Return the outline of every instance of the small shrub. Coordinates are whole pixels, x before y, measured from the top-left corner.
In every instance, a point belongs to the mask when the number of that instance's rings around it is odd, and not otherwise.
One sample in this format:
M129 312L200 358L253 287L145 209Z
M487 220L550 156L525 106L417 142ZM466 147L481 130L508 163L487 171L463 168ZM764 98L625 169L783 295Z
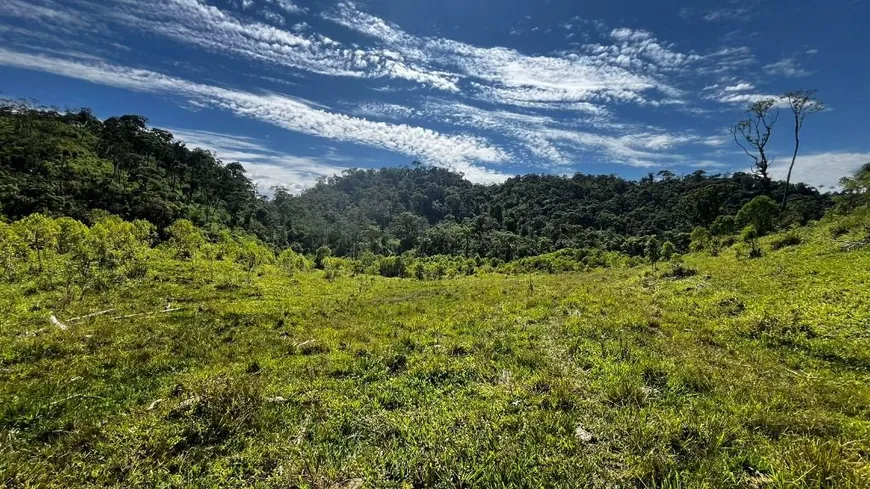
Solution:
M690 243L690 250L694 252L699 252L711 249L713 246L713 237L709 230L703 227L695 227L690 235L691 242Z
M760 246L758 240L759 233L754 225L747 225L741 233L741 239L748 247L748 257L751 259L763 256L763 251Z
M191 389L191 395L169 413L169 417L185 424L181 444L175 448L184 449L199 445L209 445L223 442L233 436L243 435L254 431L258 425L260 408L262 404L261 387L255 377L233 378L222 375L206 379Z
M670 241L665 241L662 245L660 255L663 260L668 261L676 254L676 248L674 244Z
M774 250L778 250L787 247L799 245L802 241L802 238L794 231L790 231L780 236L777 236L771 243L771 248Z
M315 253L314 264L315 268L319 269L323 269L323 263L325 258L332 256L332 250L326 246L322 246L317 249Z
M736 222L734 217L729 215L723 215L717 217L710 226L710 232L715 236L724 236L733 234L736 230Z
M662 274L663 277L675 278L684 278L693 276L697 274L697 270L693 268L687 266L681 262L672 262L667 270L665 270Z

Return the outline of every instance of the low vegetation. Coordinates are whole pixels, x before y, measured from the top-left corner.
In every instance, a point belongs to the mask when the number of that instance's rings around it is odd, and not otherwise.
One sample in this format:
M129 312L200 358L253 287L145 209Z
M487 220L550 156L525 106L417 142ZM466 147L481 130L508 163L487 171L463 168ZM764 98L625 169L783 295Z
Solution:
M870 349L867 340L870 249L843 246L866 239L860 213L766 237L750 230L729 246L721 238L692 233L720 244L680 256L663 242L651 256L662 261L654 270L650 262L610 252L571 250L508 262L459 257L370 256L353 259L332 257L326 248L310 258L287 249L278 255L253 237L225 232L205 234L185 220L172 224L158 244L153 226L96 213L90 224L36 215L0 227L4 279L0 304L0 480L5 487L137 486L264 487L870 487Z

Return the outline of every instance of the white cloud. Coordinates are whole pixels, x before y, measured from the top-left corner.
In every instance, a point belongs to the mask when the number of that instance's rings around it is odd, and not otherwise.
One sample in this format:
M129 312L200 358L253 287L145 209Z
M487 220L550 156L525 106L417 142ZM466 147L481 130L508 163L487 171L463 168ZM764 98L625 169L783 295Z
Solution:
M601 22L575 18L562 27L583 37L584 44L572 43L569 51L531 53L500 46L481 47L442 37L419 37L346 1L324 12L312 12L290 0L234 0L245 12L223 10L200 0L118 0L108 3L97 0L30 0L7 0L0 4L0 13L42 24L46 32L73 32L80 34L61 50L48 41L16 40L15 32L0 30L0 42L9 43L0 49L0 63L69 76L126 89L181 96L189 106L220 109L305 134L381 148L461 171L479 181L497 181L505 176L480 164L530 159L540 166L567 165L590 153L602 161L648 167L691 163L677 151L688 145L716 147L724 145L722 135L705 136L688 129L668 131L620 122L616 117L625 113L624 105L696 114L713 112L715 102L741 105L769 97L739 76L758 68L758 63L748 47L732 46L706 52L688 51L655 36L651 31L623 27L609 28ZM413 107L381 102L397 96L375 94L377 101L355 100L356 108L322 99L347 110L342 113L324 105L275 93L225 88L84 58L71 50L103 55L71 43L80 38L97 47L105 43L85 31L93 24L134 31L247 62L264 63L270 72L318 83L325 76L379 81L365 84L366 89L385 91L417 90L423 103ZM768 71L797 77L803 69L793 63L788 71L781 62L766 66ZM448 124L463 132L447 135L424 127L435 122ZM46 57L11 51L13 45L42 50ZM697 14L725 18L724 10ZM269 79L254 69L248 78ZM325 22L331 28L329 38L321 28ZM200 69L186 58L184 67ZM335 40L348 35L355 42Z
M0 4L0 15L15 18L28 20L63 28L88 28L89 21L80 12L68 11L51 1L45 0L42 6L29 1L13 0L3 0Z
M261 15L267 20L275 24L281 25L283 26L286 22L285 18L281 15L268 9L261 10Z
M751 83L745 82L740 82L734 85L726 86L722 91L729 92L741 92L751 90L755 88Z
M741 105L745 106L762 100L773 99L775 107L783 107L788 106L786 102L776 95L760 93L747 92L735 90L739 85L727 87L715 93L706 96L707 99L717 101L724 104Z
M521 161L527 165L553 169L552 165L562 166L582 162L577 152L597 153L599 161L642 167L657 167L666 163L683 162L687 159L681 154L672 152L677 148L689 145L719 146L727 142L723 136L702 137L690 132L677 134L654 128L639 129L629 126L599 122L594 119L569 122L542 115L513 112L501 109L489 110L462 103L430 97L419 110L392 104L367 104L366 109L369 114L376 117L390 117L398 113L413 119L433 119L446 123L508 138L513 161ZM599 132L591 132L586 129L593 129Z
M481 47L441 37L417 37L398 26L365 12L352 2L342 2L319 14L320 18L368 36L376 42L365 45L345 44L321 33L303 20L284 30L285 15L306 15L308 10L289 0L242 0L270 23L256 22L197 0L116 0L109 5L97 0L79 0L61 5L49 0L35 0L34 12L44 10L43 17L88 19L81 31L96 23L127 29L134 29L225 55L326 76L371 79L391 79L469 97L474 100L529 109L571 111L602 117L610 117L610 105L627 103L655 107L686 105L691 92L679 87L694 75L720 74L742 69L755 62L747 47L732 47L705 54L680 52L675 45L659 40L649 31L623 27L607 30L601 21L571 20L571 29L583 24L583 34L600 36L600 43L577 44L569 51L533 55L504 47ZM20 0L6 0L17 11L33 16ZM49 20L54 27L61 21Z
M751 16L751 12L748 8L742 7L736 8L719 8L707 11L702 16L703 19L707 21L734 20L746 20Z
M398 52L401 58L415 65L454 73L457 80L471 79L472 96L490 102L523 107L589 111L598 109L596 105L602 102L644 102L658 92L671 97L679 96L681 92L653 74L660 72L676 70L699 58L695 55L683 55L658 42L649 32L629 29L614 29L610 36L618 43L613 45L586 45L583 52L560 53L556 56L530 56L506 47L479 47L444 38L419 38L409 35L398 27L361 11L352 3L341 3L333 10L323 15L328 20L376 39Z
M112 7L92 0L81 0L78 5L83 8L88 18L160 35L184 44L192 44L211 51L330 76L365 78L386 78L401 79L448 91L458 91L453 75L408 64L393 51L386 49L365 49L346 46L326 36L304 29L284 30L278 27L258 22L243 21L216 7L194 0L157 0L153 2L142 2L138 0L116 0ZM270 3L290 14L306 12L291 2L275 0ZM58 14L77 12L69 8L58 8Z
M463 172L470 178L475 178L479 181L496 181L505 177L502 173L476 166L474 162L500 162L508 160L509 156L499 148L480 138L466 135L444 135L429 129L401 124L388 124L327 111L312 105L303 100L273 93L252 93L196 83L150 71L100 63L84 63L45 56L20 53L0 48L0 64L61 75L110 86L145 92L170 94L183 97L200 105L229 111L239 116L260 120L288 130L325 138L352 142L401 153L428 163L439 165Z
M687 164L687 166L701 169L708 168L706 169L724 168L729 166L721 162L713 160L699 160L697 161L692 161Z
M802 67L800 61L797 56L789 56L771 64L764 66L765 71L769 74L774 75L779 75L792 78L809 76L813 73L807 70Z
M293 193L297 193L314 185L318 178L339 174L348 167L336 165L330 161L332 157L328 155L317 157L306 157L291 155L270 149L261 142L252 138L198 130L169 128L177 140L183 141L190 147L197 147L212 151L225 163L237 161L243 164L249 178L258 184L258 190L262 193L269 193L272 186L283 186Z
M798 155L792 175L792 183L803 182L816 187L824 187L828 189L837 188L840 178L851 175L865 163L870 163L870 153L850 152L824 152L804 155ZM773 178L785 180L791 159L782 158L770 166L770 173Z
M308 9L304 7L301 7L289 0L266 0L266 3L273 4L282 10L286 13L295 15L307 13Z

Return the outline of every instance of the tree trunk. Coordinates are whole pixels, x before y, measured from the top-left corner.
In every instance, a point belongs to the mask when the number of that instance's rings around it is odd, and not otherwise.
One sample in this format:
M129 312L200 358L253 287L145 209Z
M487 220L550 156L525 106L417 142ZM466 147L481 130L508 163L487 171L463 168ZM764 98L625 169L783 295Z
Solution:
M787 202L790 180L793 168L795 163L799 148L800 143L799 136L799 128L797 125L795 128L795 146L792 159L789 168L787 175L786 184L784 192L783 199L781 205L781 210L785 209Z

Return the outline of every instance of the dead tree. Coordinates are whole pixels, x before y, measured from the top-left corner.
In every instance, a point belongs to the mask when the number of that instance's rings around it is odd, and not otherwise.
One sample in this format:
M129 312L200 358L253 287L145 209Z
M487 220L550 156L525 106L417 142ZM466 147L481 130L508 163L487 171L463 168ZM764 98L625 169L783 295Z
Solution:
M769 192L771 181L769 173L770 160L766 151L766 147L770 139L773 127L779 117L779 110L772 111L776 102L772 97L751 103L747 111L749 118L738 122L729 129L735 141L754 162L753 172L761 176L765 189Z
M781 205L781 209L785 208L787 204L788 195L790 180L800 145L800 131L806 116L820 111L824 109L823 104L816 99L816 90L799 90L788 92L781 97L789 106L794 116L794 151L787 175L786 184Z

